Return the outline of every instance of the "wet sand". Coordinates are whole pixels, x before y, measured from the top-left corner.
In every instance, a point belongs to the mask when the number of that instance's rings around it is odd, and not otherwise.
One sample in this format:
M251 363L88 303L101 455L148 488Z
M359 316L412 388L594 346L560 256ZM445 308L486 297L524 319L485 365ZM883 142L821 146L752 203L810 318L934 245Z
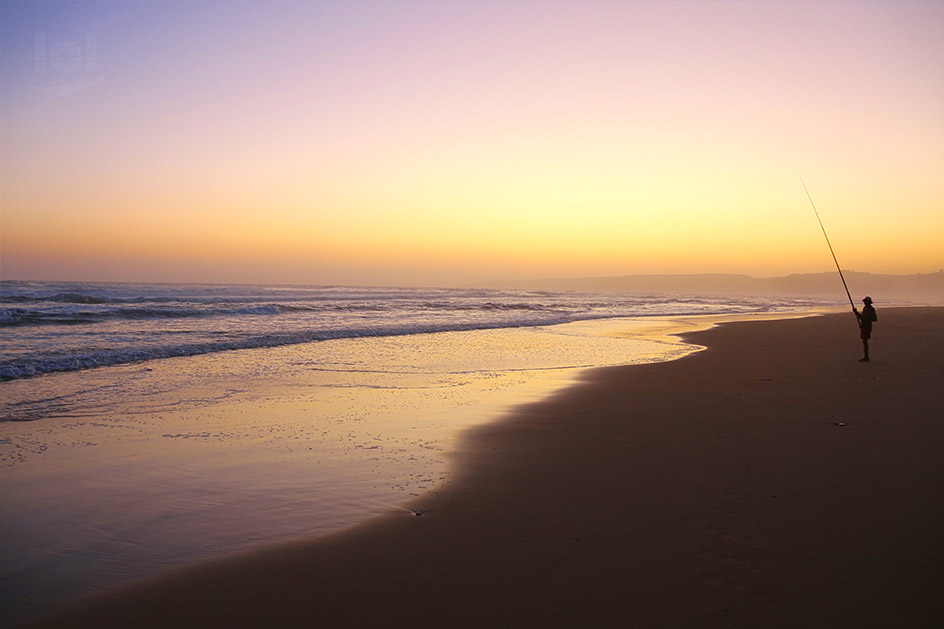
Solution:
M47 618L40 626L100 627L331 626L597 626L928 627L944 625L944 481L944 421L944 308L880 309L873 336L872 363L858 363L860 347L851 314L779 321L732 323L684 337L710 349L673 362L594 370L577 384L541 402L520 407L501 421L468 431L454 455L457 470L452 483L407 505L423 515L395 512L323 539L286 544L185 568L92 598Z
M467 429L493 421L518 405L539 400L569 384L590 367L664 361L696 350L665 334L706 328L715 317L587 320L560 325L346 339L173 358L3 382L0 389L0 481L0 626L9 626L109 587L120 586L192 562L209 560L263 545L326 535L393 510L408 514L399 505L449 482L454 466L447 456Z

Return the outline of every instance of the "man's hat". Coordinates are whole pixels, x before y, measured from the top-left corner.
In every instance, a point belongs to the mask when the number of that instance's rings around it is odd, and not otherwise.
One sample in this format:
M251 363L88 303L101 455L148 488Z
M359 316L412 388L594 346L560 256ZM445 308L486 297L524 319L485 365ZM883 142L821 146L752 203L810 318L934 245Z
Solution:
M864 303L871 304L872 302L872 300L870 296L866 296L863 300Z

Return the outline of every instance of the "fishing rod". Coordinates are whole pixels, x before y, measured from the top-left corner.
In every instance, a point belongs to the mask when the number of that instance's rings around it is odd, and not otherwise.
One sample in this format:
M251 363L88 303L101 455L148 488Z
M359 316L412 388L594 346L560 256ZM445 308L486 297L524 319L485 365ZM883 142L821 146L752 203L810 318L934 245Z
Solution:
M830 242L827 234L811 196L801 177L801 182L813 209L825 238L831 254L835 263L852 308L858 324L859 318L854 303L835 254Z

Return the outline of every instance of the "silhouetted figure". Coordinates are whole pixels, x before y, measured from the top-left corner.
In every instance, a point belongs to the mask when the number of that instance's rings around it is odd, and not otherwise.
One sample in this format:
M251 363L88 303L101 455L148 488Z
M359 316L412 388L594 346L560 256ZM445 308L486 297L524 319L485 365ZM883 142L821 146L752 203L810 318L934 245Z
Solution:
M860 336L863 342L864 356L859 362L869 362L869 341L872 329L872 323L877 321L876 311L872 305L872 301L871 297L867 296L863 300L865 305L861 313L854 307L854 311L859 321L860 331Z

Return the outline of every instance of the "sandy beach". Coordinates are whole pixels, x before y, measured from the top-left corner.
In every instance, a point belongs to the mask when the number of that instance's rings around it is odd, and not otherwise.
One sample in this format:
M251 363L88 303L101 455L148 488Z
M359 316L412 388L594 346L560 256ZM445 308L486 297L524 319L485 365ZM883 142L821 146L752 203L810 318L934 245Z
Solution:
M593 370L579 383L543 401L518 408L501 421L468 431L453 455L456 472L451 483L406 505L417 513L393 512L341 533L185 567L55 612L32 626L55 627L380 626L931 627L944 625L944 473L939 456L944 449L944 308L879 309L870 363L863 363L851 313L791 320L731 323L683 337L708 349L677 361Z

